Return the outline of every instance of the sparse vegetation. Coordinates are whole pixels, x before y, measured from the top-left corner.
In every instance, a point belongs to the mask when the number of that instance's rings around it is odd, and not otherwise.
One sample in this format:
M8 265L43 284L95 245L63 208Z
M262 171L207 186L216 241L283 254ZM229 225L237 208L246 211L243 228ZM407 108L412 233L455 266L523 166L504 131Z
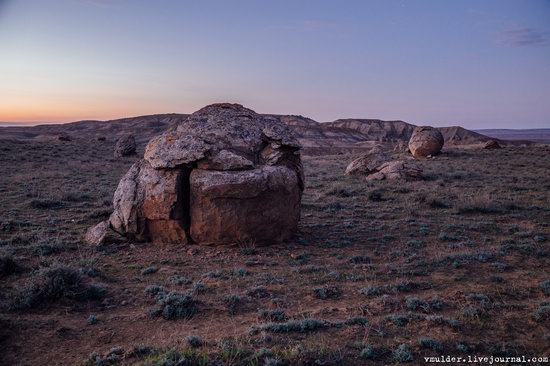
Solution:
M0 157L0 251L0 304L7 305L0 313L0 337L7 364L29 364L43 356L50 363L79 363L83 357L77 345L85 339L97 339L99 345L93 362L166 366L173 363L278 365L309 364L395 364L414 356L412 364L438 352L483 353L523 350L525 354L543 354L547 346L546 325L550 318L548 277L543 269L550 267L548 248L550 187L544 184L550 152L542 148L506 148L495 154L452 150L437 158L418 162L431 179L394 185L384 181L366 182L360 177L343 177L342 172L354 155L302 156L306 174L301 220L296 238L275 246L261 246L248 242L225 248L192 245L172 246L136 242L113 236L99 249L81 243L86 228L110 216L113 191L134 159L113 160L110 139L100 144L76 141L55 145L38 141L18 142L2 141L1 148L12 149ZM201 346L194 349L188 339L189 335L201 335ZM160 326L171 336L158 343ZM72 269L65 276L54 270L60 266ZM509 345L510 332L524 335ZM225 300L226 294L238 297L231 314L233 301ZM147 267L156 267L159 271L141 275ZM227 337L233 341L231 348L221 345ZM339 297L323 290L337 288ZM111 353L112 344L123 347ZM127 319L135 319L135 329ZM106 329L117 330L113 336Z
M400 344L393 352L393 359L397 362L409 362L413 361L414 357L413 358L412 350L410 346L405 344Z
M339 297L341 293L341 292L337 287L333 286L326 286L314 289L314 292L317 298L324 300L331 299L335 299Z
M101 286L85 284L78 270L67 266L57 265L55 267L44 269L37 274L22 288L17 292L11 305L12 309L18 310L32 308L59 300L72 300L81 302L85 301L101 299L106 294L106 290Z
M203 341L202 340L200 337L191 335L192 336L187 336L186 339L187 342L191 347L196 348L200 347L203 345Z
M260 326L259 329L265 331L277 333L283 333L296 332L305 333L315 331L326 328L330 327L331 325L329 322L310 318L311 319L295 320L291 320L286 322L280 323L268 323Z
M198 312L198 308L196 302L191 295L171 291L167 293L161 292L157 292L157 307L149 313L153 316L161 316L165 319L190 318L194 316Z
M272 322L283 322L287 320L287 317L283 309L276 309L272 310L268 309L262 309L258 311L258 315L260 319L265 320Z
M11 256L0 256L0 279L5 276L11 275L18 272L20 269L20 267Z
M141 271L142 276L143 275L150 275L156 273L158 270L159 269L155 266L150 266L145 268Z
M237 295L229 295L224 298L224 302L227 310L230 315L232 315L236 314L240 306L244 303L244 299L241 297Z

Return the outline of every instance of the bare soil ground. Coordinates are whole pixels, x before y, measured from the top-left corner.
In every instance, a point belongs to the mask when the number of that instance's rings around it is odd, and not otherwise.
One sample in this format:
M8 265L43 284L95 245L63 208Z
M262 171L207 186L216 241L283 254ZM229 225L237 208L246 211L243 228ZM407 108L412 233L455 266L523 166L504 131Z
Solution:
M550 356L550 147L507 148L493 151L449 150L433 160L419 162L428 177L418 182L366 182L360 177L344 177L343 172L353 155L303 156L307 186L304 193L302 218L296 240L276 246L258 247L252 242L237 243L233 248L133 243L114 237L100 248L89 248L81 239L86 229L110 215L112 195L120 178L136 158L112 159L113 143L108 141L4 141L0 145L0 365L144 364L149 365L192 365L197 364L252 365L318 364L325 365L424 363L423 357L441 355Z

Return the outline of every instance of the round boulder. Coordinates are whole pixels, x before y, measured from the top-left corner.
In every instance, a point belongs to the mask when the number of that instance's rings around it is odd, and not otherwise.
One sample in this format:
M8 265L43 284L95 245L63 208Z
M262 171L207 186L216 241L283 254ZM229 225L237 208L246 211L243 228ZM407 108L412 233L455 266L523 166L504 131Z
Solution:
M117 140L115 147L114 154L115 157L120 157L134 155L136 152L136 144L134 136L132 134L123 136Z
M245 241L260 244L279 242L292 236L297 227L300 216L300 206L304 182L303 171L299 152L300 145L288 127L277 119L259 115L241 105L224 103L207 106L191 115L178 126L150 140L145 150L144 159L135 163L121 180L114 196L114 210L108 223L114 231L136 240L174 243L229 244Z
M409 149L413 156L418 159L422 159L439 154L444 144L444 138L440 131L435 128L427 126L419 126L414 129L408 144Z

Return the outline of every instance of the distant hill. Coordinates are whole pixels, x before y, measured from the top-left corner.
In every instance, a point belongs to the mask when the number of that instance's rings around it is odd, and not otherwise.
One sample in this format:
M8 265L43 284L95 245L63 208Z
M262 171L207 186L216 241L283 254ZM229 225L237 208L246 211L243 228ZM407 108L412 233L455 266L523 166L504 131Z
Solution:
M294 132L304 147L313 149L322 148L348 149L353 148L368 148L379 142L407 142L416 126L403 121L385 121L377 119L339 119L332 122L325 122L321 123L307 117L295 115L279 115L269 114L268 117L277 118L288 125ZM31 126L22 126L0 127L0 139L30 139L41 140L53 139L62 134L66 134L73 138L85 138L90 139L105 138L109 140L115 140L122 135L130 133L134 135L139 145L143 145L154 136L159 134L172 126L182 123L187 119L188 114L158 114L103 121L89 120L60 124L54 124ZM483 130L476 132L468 130L458 126L438 128L443 134L446 146L460 146L480 144L495 138L503 144L512 144L531 143L528 141L510 141L515 139L549 142L550 129L534 130Z
M521 140L532 141L542 143L550 143L550 128L543 128L539 129L488 129L474 130L487 136L503 140Z
M145 143L154 136L159 134L164 131L172 125L182 122L189 115L183 114L158 114L154 115L149 115L104 121L92 120L87 120L61 124L46 124L34 126L0 127L0 138L27 139L45 139L52 138L62 133L66 133L73 137L92 138L104 137L113 140L127 133L132 133L135 137L138 143Z
M381 141L408 140L410 137L415 126L400 120L394 121L386 121L375 119L339 119L335 121L322 124L331 127L352 129L357 131L368 137L370 139Z
M447 145L467 145L474 144L491 140L492 138L476 132L468 130L462 127L458 126L454 126L450 127L444 127L438 128L441 132L444 138Z

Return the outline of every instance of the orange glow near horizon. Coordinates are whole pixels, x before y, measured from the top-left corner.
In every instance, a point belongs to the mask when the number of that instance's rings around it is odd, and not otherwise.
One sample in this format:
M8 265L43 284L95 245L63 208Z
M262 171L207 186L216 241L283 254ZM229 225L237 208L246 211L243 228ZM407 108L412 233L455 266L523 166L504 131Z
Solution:
M0 109L0 122L21 123L21 124L37 122L50 123L64 123L82 120L108 120L160 113L165 112L155 112L130 110L122 108L103 108L99 111L95 108L85 108L74 105L70 107L60 108L56 106L25 106L25 108L4 108Z
M85 103L79 98L67 98L45 98L40 102L34 101L30 103L24 100L13 100L0 102L0 122L19 123L23 124L36 122L53 123L63 123L84 120L108 120L115 119L160 113L184 113L160 106L155 106L150 103L135 100L119 98L113 98L116 100L107 100L110 98L94 98Z

